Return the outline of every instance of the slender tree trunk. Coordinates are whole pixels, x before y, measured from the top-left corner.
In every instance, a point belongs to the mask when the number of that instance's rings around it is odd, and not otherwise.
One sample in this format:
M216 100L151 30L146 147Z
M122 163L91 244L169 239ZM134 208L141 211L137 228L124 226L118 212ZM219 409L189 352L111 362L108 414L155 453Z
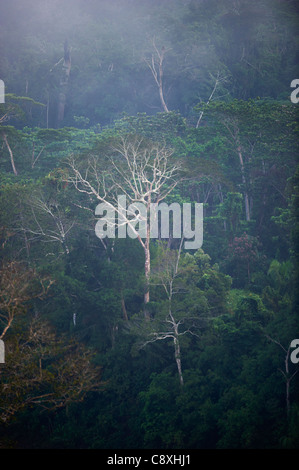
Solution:
M262 200L261 209L259 217L259 227L262 227L264 220L266 205L266 185L263 185L262 190ZM262 169L263 177L266 178L265 162L262 159Z
M43 146L43 147L38 154L36 158L35 155L35 143L33 142L32 158L31 167L33 169L35 165L42 153L46 146Z
M291 418L290 417L291 406L290 399L290 383L297 373L299 369L298 369L291 375L290 376L289 367L290 346L289 346L286 354L285 361L285 373L281 370L280 370L284 376L286 383L286 405L287 419Z
M285 364L285 370L279 369L281 368L278 369L282 374L285 380L286 386L286 398L285 396L286 404L286 409L287 419L289 419L290 415L291 406L290 399L290 385L291 381L295 376L297 373L299 369L298 369L291 375L290 376L289 367L289 362L291 343L288 348L289 349L285 349L279 342L267 335L266 336L267 338L282 348L285 353L286 353L284 362Z
M64 118L65 106L66 100L66 96L68 84L69 77L71 69L71 55L67 40L66 39L64 46L64 53L63 72L62 77L60 81L60 90L58 102L58 117L57 115L58 125Z
M161 59L160 58L159 69L159 94L162 106L165 112L169 113L169 110L167 106L164 98L163 87L163 65L164 53Z
M149 227L148 225L147 231L148 229L148 233L147 238L145 242L144 253L145 251L145 282L144 303L144 314L146 319L149 319L149 313L147 309L147 304L149 303L150 299L150 248Z
M123 293L122 291L121 293L121 304L124 317L125 321L128 321L128 317L126 307L124 298Z
M8 141L7 137L5 133L3 133L3 139L7 147L10 157L10 159L13 171L16 177L18 174L15 164L14 159L13 153L9 144Z
M160 100L164 111L168 113L169 111L164 98L163 85L163 65L164 57L167 52L167 51L163 46L160 52L155 43L155 39L153 39L153 46L155 50L157 56L156 60L154 54L152 54L152 58L151 62L145 59L145 61L149 67L152 73L156 83L158 87ZM156 66L158 66L158 70L157 71Z
M66 255L69 255L70 253L69 247L68 246L65 240L62 240L62 245Z
M145 281L144 304L144 314L146 319L149 319L150 315L147 309L147 304L149 303L150 299L150 273L151 269L150 246L150 223L149 218L150 210L151 198L149 195L147 203L147 226L146 239L143 245L144 247L145 259L145 263L144 267L145 271Z
M207 101L206 106L207 104L208 106L212 99L214 94L216 91L219 84L219 79L220 75L219 72L218 72L213 89ZM201 111L196 125L196 128L198 128L202 119L204 112L205 111Z
M111 328L111 347L113 350L115 346L116 336L118 329L118 325L113 325Z
M179 339L176 335L174 338L175 357L176 362L179 376L180 384L182 387L184 384L181 362L181 355Z
M184 384L181 361L181 353L179 339L179 326L177 322L176 322L172 313L171 306L173 294L173 278L170 283L169 290L169 300L170 304L169 315L171 322L173 326L174 336L173 335L175 354L175 358L179 375L180 385L183 386ZM175 268L175 275L178 271L179 260L182 244L182 240L184 239L181 239L180 249L179 250L179 254Z
M249 198L246 187L246 181L244 163L243 156L242 152L241 145L238 145L237 150L239 158L241 170L242 180L243 185L244 183L244 191L245 203L245 207L246 221L250 221L250 209Z
M27 257L29 263L30 265L30 244L27 237L27 232L25 228L25 226L23 214L21 205L21 201L19 201L19 214L21 221L23 229L24 235L24 239L26 251Z
M4 337L9 328L10 328L14 318L14 313L9 315L7 324L3 330L2 334L1 334L0 338L2 341Z

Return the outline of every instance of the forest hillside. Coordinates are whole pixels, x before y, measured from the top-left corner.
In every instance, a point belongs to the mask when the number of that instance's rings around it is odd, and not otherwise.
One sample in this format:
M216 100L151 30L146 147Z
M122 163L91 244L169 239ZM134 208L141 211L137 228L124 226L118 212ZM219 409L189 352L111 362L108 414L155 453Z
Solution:
M0 208L0 449L290 449L299 448L299 383L298 212L299 190L298 144L299 77L298 62L298 1L273 0L13 0L0 2Z

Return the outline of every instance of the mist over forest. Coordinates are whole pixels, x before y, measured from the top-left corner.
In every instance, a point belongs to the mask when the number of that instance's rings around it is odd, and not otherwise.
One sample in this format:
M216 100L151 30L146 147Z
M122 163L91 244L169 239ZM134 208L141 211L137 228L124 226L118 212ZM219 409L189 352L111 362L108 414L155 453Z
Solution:
M1 74L7 85L7 92L29 97L44 104L49 103L49 127L56 127L56 111L61 73L61 64L59 60L63 57L65 40L70 46L72 63L68 86L68 97L63 125L74 126L77 122L75 117L86 118L89 125L110 124L125 113L133 115L141 111L151 115L162 110L156 85L145 59L150 59L154 50L153 39L159 51L164 47L166 51L163 68L165 99L170 110L195 118L193 109L199 102L208 100L218 73L224 80L218 93L219 97L242 99L261 97L287 99L289 94L289 85L296 76L296 68L298 63L296 2L283 2L186 1L86 1L72 0L31 2L14 1L1 3ZM46 127L45 111L41 116L37 112L30 124Z
M0 449L294 449L299 447L298 209L299 191L298 143L299 75L298 0L0 0L0 79L6 93L0 104ZM203 243L194 249L183 229L176 235L174 210L168 212L169 234L160 219L156 237L150 237L150 208L161 203L191 208L190 230L196 239L202 221ZM120 217L119 196L124 196L129 207L121 219L109 220L109 210ZM202 207L204 220L196 219ZM98 207L105 207L106 216Z

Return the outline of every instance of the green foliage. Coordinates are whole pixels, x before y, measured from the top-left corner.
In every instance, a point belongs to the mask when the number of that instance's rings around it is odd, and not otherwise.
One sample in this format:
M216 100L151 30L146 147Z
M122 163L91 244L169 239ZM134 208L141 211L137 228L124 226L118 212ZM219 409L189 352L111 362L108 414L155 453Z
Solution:
M1 4L1 73L8 92L0 109L0 242L1 270L13 263L29 267L21 279L2 276L0 314L2 335L10 313L14 317L7 333L7 363L1 369L1 406L0 447L115 449L119 448L198 449L298 448L298 365L285 360L290 342L298 336L298 107L289 100L291 80L295 78L298 35L296 28L298 17L294 2L243 0L169 2L128 0L89 2L66 0L59 2L10 1ZM118 185L128 173L114 171L118 155L113 149L124 139L171 148L170 166L181 163L174 190L164 199L168 203L203 203L204 215L203 247L196 251L179 249L179 240L151 240L151 262L149 318L144 320L144 251L137 239L98 239L94 234L96 197L76 190L70 178L70 156L83 173L98 169L91 182L103 193L116 194ZM71 47L72 63L63 122L57 127L57 108L63 73L63 46L66 36ZM163 64L163 92L170 112L163 112L156 81L145 61L164 47L166 51ZM21 298L22 290L31 279L36 287L40 278L52 283L47 296ZM55 409L40 413L40 395L44 405L50 396ZM102 387L95 390L99 370ZM179 361L184 384L178 379ZM106 177L106 188L101 185L103 173Z

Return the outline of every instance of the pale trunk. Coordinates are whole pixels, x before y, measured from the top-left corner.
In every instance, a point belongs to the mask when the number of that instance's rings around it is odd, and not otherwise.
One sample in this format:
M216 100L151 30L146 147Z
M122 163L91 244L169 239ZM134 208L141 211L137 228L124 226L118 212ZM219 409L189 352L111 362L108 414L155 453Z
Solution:
M13 154L11 148L8 142L6 134L3 134L3 138L8 150L10 157L10 159L13 171L16 177L18 174L18 173L16 169Z
M159 92L160 98L164 111L168 113L169 111L164 99L163 88L163 58L161 58L159 66Z
M58 104L58 114L57 118L59 124L64 118L65 107L66 101L66 96L68 84L69 77L71 69L71 60L70 49L69 49L67 41L66 40L64 47L64 56L63 71L63 75L60 82L60 90Z
M246 221L250 221L250 212L249 197L246 188L246 182L244 164L242 152L240 144L237 149L240 162L242 179L242 183L244 184L244 191L245 203L245 207Z
M30 265L30 244L27 237L26 229L24 228L23 233L24 231L24 239L26 251L27 257ZM21 227L25 227L23 214L21 204L19 201L19 212L22 225L23 226Z
M144 247L145 259L145 281L144 304L144 314L146 319L149 319L149 313L147 310L146 305L149 303L150 299L150 265L151 267L150 261L151 263L150 256L150 224L148 219L147 222L147 230L146 239L143 246ZM149 215L150 209L151 199L150 195L147 202L147 215Z
M213 89L206 104L209 105L210 101L211 101L219 83L219 74L218 72L218 76L215 82L214 88ZM199 126L204 113L204 111L201 111L201 112L198 119L196 126L197 129Z
M182 387L184 384L182 370L181 361L181 357L180 346L179 341L177 336L175 336L174 339L175 357L176 362L179 376L180 384Z
M145 253L145 283L144 304L144 313L146 318L148 319L149 317L149 313L147 310L146 305L149 303L150 299L150 247L149 232L146 240L144 249Z
M128 316L125 303L124 297L122 291L121 294L121 303L124 319L126 321L128 321Z
M159 87L159 90L160 98L164 111L168 113L169 111L164 99L162 84L162 82Z
M10 314L8 320L7 324L4 329L0 337L1 341L3 339L6 333L11 326L11 325L13 321L14 315L12 314Z

